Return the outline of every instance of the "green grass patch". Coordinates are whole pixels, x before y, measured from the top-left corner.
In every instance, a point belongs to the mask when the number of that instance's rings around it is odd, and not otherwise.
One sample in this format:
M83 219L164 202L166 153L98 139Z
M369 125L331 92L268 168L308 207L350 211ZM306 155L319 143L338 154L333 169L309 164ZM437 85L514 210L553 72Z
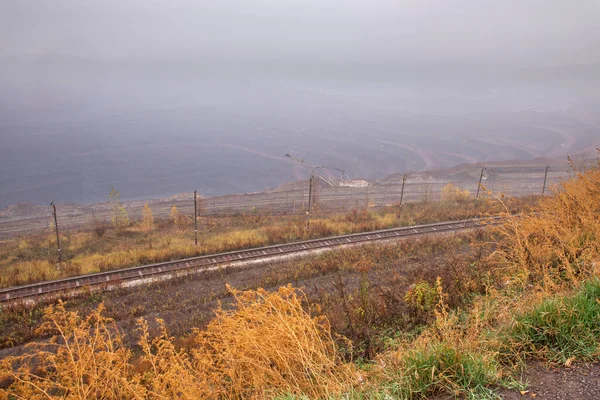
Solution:
M381 382L372 397L410 399L422 399L441 394L447 394L463 398L480 399L489 399L498 398L493 389L496 385L503 384L502 374L500 365L494 360L473 352L461 350L444 343L435 343L430 346L412 351L404 355L401 366L396 372L388 376L388 382Z
M516 322L510 331L510 338L521 354L527 358L539 358L554 362L564 362L570 358L574 357L579 360L597 360L600 356L600 279L595 279L584 284L575 295L564 297L557 297L546 300L529 312L516 317Z

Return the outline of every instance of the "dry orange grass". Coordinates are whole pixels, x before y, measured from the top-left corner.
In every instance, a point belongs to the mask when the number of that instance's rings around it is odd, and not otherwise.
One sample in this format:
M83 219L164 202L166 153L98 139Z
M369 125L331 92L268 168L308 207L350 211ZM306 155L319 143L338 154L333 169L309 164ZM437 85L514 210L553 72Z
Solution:
M151 339L147 323L141 319L139 327L142 356L133 363L131 352L122 345L122 337L113 321L102 316L102 306L83 319L78 313L66 311L63 303L45 310L45 322L38 333L54 335L49 342L39 342L28 345L25 355L4 358L0 363L0 380L8 384L8 388L0 390L0 398L37 399L42 398L89 399L164 399L169 398L192 399L230 399L274 397L279 395L302 394L314 399L338 395L353 383L354 370L342 361L326 320L320 317L312 317L303 307L304 295L290 286L286 286L273 293L262 290L245 292L231 291L236 301L236 309L229 311L219 309L215 318L205 331L196 331L193 336L191 350L178 349L172 337L168 336L165 325L159 320L160 334Z
M4 358L0 364L0 377L13 382L7 390L0 390L0 398L35 399L50 398L79 399L143 399L145 394L136 377L131 374L130 358L132 353L122 346L122 338L115 326L113 321L102 316L102 306L83 319L77 313L65 311L64 304L60 303L55 307L51 306L46 309L44 323L38 330L39 334L53 334L52 340L45 342L38 342L27 345L25 355Z
M269 216L262 214L206 219L202 221L199 238L200 245L195 247L192 231L181 229L184 225L188 226L192 223L179 214L176 220L184 223L178 225L164 220L151 222L148 213L145 227L144 221L117 232L103 224L101 234L96 230L61 233L61 243L63 250L63 261L61 265L57 264L55 239L53 233L29 237L25 240L10 240L0 246L0 287L15 286L40 281L122 268L143 264L160 262L202 255L327 236L361 232L407 225L473 217L501 212L499 205L489 201L468 200L465 192L450 186L447 201L424 204L409 203L399 207L390 207L379 210L355 210L339 214L326 213L312 215L310 231L306 229L306 218L301 216ZM507 199L507 206L513 211L520 208L532 199Z
M304 295L288 285L273 293L264 290L241 292L232 290L237 306L235 311L218 310L216 317L203 332L198 332L197 341L199 345L194 353L198 368L210 378L212 389L221 396L228 398L254 398L290 394L303 394L315 398L322 398L341 393L352 379L352 370L343 364L326 320L320 317L313 318L303 308Z
M137 369L141 376L148 398L157 399L169 399L173 398L188 399L215 398L214 392L209 385L206 375L198 371L190 355L186 352L175 347L172 337L169 337L163 321L159 320L160 334L151 340L146 320L139 320L140 339L139 343L144 354L139 361Z
M512 281L524 285L529 284L552 291L565 285L571 287L590 277L595 267L593 260L598 258L600 251L600 171L592 170L584 173L578 173L575 178L565 183L552 195L541 200L539 207L518 217L509 218L508 223L499 229L502 236L499 246L492 259L503 267Z

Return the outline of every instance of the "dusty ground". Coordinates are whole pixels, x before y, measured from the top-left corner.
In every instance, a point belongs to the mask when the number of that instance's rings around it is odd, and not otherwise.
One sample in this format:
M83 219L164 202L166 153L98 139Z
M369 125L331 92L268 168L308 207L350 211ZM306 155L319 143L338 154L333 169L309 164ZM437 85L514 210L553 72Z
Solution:
M529 399L533 398L541 400L561 400L565 399L576 400L596 400L600 399L600 363L593 364L573 364L571 368L562 367L556 368L550 368L541 364L533 364L529 365L523 377L523 381L528 384L524 392L503 390L501 394L507 400Z

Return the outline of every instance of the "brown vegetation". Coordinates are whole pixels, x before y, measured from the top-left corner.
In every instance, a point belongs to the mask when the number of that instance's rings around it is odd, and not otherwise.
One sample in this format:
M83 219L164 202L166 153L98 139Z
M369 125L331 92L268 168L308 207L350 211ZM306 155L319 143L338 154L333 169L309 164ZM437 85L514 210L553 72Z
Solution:
M511 278L520 284L542 286L550 291L566 286L573 287L586 280L597 266L594 261L598 259L600 248L600 171L594 170L578 174L572 180L565 183L554 195L544 198L534 212L526 212L518 218L510 218L508 223L499 230L503 238L493 260L504 268Z
M4 358L0 363L0 377L5 383L0 395L5 398L144 399L181 398L185 399L260 398L291 394L304 394L314 398L323 398L349 389L356 376L351 366L343 363L339 355L326 321L319 317L313 317L302 308L304 297L288 285L272 294L263 290L251 292L232 291L237 307L234 311L218 310L214 321L203 331L197 331L193 336L187 349L177 349L162 322L160 335L151 340L147 324L143 319L139 322L141 357L134 361L131 351L122 345L122 336L112 320L102 316L102 306L83 319L78 313L66 311L63 304L48 307L44 314L45 322L39 331L53 334L51 341L30 344L25 355Z
M277 286L278 282L299 281L319 307L307 305L306 296L286 285L273 292L262 290L239 292L232 290L234 308L220 307L208 327L178 341L168 336L165 326L159 322L159 334L153 338L146 322L140 321L139 357L132 357L117 330L97 311L85 319L60 307L47 309L45 329L63 327L48 345L31 344L29 354L2 359L5 395L15 394L33 398L39 388L61 395L68 393L95 393L97 382L105 382L106 398L113 398L114 382L125 381L117 390L129 390L144 398L258 398L286 396L369 398L425 398L439 394L475 398L493 398L495 386L520 387L514 377L525 361L533 358L570 364L575 360L597 360L600 355L600 284L599 255L600 171L581 173L531 210L524 210L519 217L508 217L508 222L489 235L481 232L446 237L443 241L430 239L330 253L299 262L293 274L264 277L269 286ZM407 216L402 212L380 214L358 211L321 220L315 229L320 234L349 226L355 228L398 222ZM295 225L285 228L286 220L279 225L253 227L266 235L261 240L293 237ZM327 276L330 286L311 286L306 277ZM78 369L74 379L56 372L57 366ZM484 200L465 203L475 208L482 204L490 208L493 195ZM94 362L79 363L79 358L106 363L99 369ZM333 332L344 334L354 341L336 336ZM77 353L69 349L78 342ZM314 316L318 311L328 318ZM428 207L428 217L435 213Z

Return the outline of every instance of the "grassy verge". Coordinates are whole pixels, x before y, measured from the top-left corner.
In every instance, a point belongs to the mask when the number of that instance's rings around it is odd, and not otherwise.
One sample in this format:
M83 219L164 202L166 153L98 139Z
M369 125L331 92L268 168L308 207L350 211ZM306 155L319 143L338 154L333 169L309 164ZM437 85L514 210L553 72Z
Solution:
M555 362L565 362L576 359L586 361L595 360L600 357L600 279L594 279L586 283L576 294L569 296L558 296L545 300L530 311L516 316L514 324L510 332L510 338L516 351L523 356L529 358L540 358Z
M485 200L479 201L463 199L459 201L448 201L424 204L407 204L401 208L392 207L375 210L364 209L335 214L315 214L311 220L311 230L306 230L306 218L297 215L281 216L272 216L265 214L255 214L216 218L203 218L200 222L199 246L194 245L193 231L189 220L180 218L175 223L168 220L158 221L149 226L144 220L117 231L109 226L102 232L93 227L88 230L63 233L61 238L63 261L62 265L57 265L54 235L50 233L10 240L0 244L0 288L84 274L215 253L322 237L449 220L462 219L497 213L504 211L499 205ZM513 210L518 210L535 201L534 197L509 200L509 207Z
M392 350L382 353L373 365L372 386L364 391L365 397L385 395L402 398L422 398L439 393L472 398L494 397L494 386L514 386L513 376L523 367L523 362L532 359L569 365L574 361L600 361L600 270L597 262L600 258L600 197L600 170L579 173L572 181L565 183L560 191L542 201L537 209L519 219L512 219L498 230L497 240L489 244L493 249L488 261L494 265L486 285L486 293L475 296L458 308L447 308L440 286L434 320L413 340L396 342ZM390 381L399 385L390 387Z
M501 369L497 362L491 361L483 355L467 351L460 351L454 347L444 343L437 343L425 348L412 351L404 354L401 367L389 372L386 380L379 382L373 390L362 394L362 397L397 398L403 399L416 398L429 398L436 395L445 394L476 399L494 398L493 386L502 383Z

